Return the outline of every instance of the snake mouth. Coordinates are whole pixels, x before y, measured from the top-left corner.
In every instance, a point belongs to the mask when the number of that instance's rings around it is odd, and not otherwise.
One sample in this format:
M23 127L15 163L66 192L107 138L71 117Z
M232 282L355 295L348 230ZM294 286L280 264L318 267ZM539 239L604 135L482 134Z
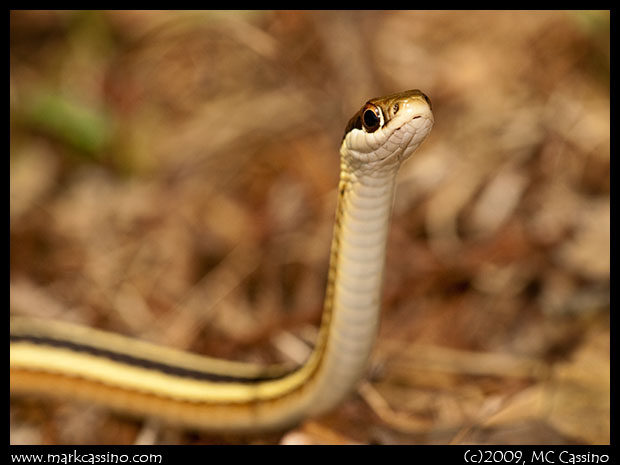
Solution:
M399 126L394 129L394 132L398 131L406 125L408 123L406 123ZM422 118L422 115L417 115L412 118L411 117L411 121L416 120L414 119Z
M389 164L391 160L398 160L399 165L408 159L411 155L425 139L432 128L434 123L434 119L431 112L423 110L419 113L417 113L404 120L399 121L398 126L392 128L387 140L392 138L392 144L398 144L400 148L387 155L382 162ZM392 122L397 123L393 119Z

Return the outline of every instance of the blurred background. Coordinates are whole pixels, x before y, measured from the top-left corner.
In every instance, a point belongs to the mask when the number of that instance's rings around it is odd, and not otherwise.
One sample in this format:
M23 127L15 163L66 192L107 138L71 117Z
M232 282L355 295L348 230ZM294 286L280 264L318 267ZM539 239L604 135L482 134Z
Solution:
M401 168L389 241L382 324L367 378L348 400L330 414L283 433L256 436L208 435L114 414L97 407L16 397L11 404L11 443L248 444L467 444L597 444L609 442L610 92L609 11L399 12L248 11L244 12L11 11L10 20L10 312L79 323L209 355L266 363L294 359L298 339L312 339L322 309L339 168L338 151L346 122L368 98L412 88L422 89L432 100L436 126L418 154Z

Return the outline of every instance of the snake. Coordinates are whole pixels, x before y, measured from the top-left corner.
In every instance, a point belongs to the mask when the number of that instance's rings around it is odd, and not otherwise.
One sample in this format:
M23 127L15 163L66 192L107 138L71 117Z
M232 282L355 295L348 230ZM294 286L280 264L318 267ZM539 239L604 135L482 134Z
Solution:
M244 433L280 430L292 427L307 418L319 416L332 410L346 398L364 375L378 331L388 234L398 171L404 161L410 158L431 131L434 121L430 100L422 91L414 89L368 100L348 121L340 147L340 169L337 204L321 322L314 346L306 361L296 366L285 364L263 365L208 357L88 327L52 320L17 315L10 318L10 391L12 396L56 397L94 404L134 417L155 419L195 430L219 432Z

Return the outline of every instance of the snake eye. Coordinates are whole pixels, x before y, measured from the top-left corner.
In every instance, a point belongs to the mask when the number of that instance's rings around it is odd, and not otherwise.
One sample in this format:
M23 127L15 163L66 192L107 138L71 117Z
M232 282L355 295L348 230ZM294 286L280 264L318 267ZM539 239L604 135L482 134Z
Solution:
M380 124L380 116L377 114L379 110L373 107L370 107L363 111L362 119L363 125L367 132L374 132L379 128Z
M393 106L393 114L396 114L398 112L399 108L399 103L395 103Z

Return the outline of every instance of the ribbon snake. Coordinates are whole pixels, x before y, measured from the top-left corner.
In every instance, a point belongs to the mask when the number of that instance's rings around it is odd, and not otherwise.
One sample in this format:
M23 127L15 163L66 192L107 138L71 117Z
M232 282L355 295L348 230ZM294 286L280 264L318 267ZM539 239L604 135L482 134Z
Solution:
M10 387L13 394L56 396L95 403L131 415L157 418L194 429L224 432L242 432L281 429L328 411L342 401L364 374L378 325L387 237L397 173L403 161L410 157L430 132L434 121L429 99L418 89L369 100L349 121L340 148L340 175L337 206L322 320L315 347L307 360L300 367L266 366L210 358L159 346L99 330L57 322L16 316L11 318L10 345Z

